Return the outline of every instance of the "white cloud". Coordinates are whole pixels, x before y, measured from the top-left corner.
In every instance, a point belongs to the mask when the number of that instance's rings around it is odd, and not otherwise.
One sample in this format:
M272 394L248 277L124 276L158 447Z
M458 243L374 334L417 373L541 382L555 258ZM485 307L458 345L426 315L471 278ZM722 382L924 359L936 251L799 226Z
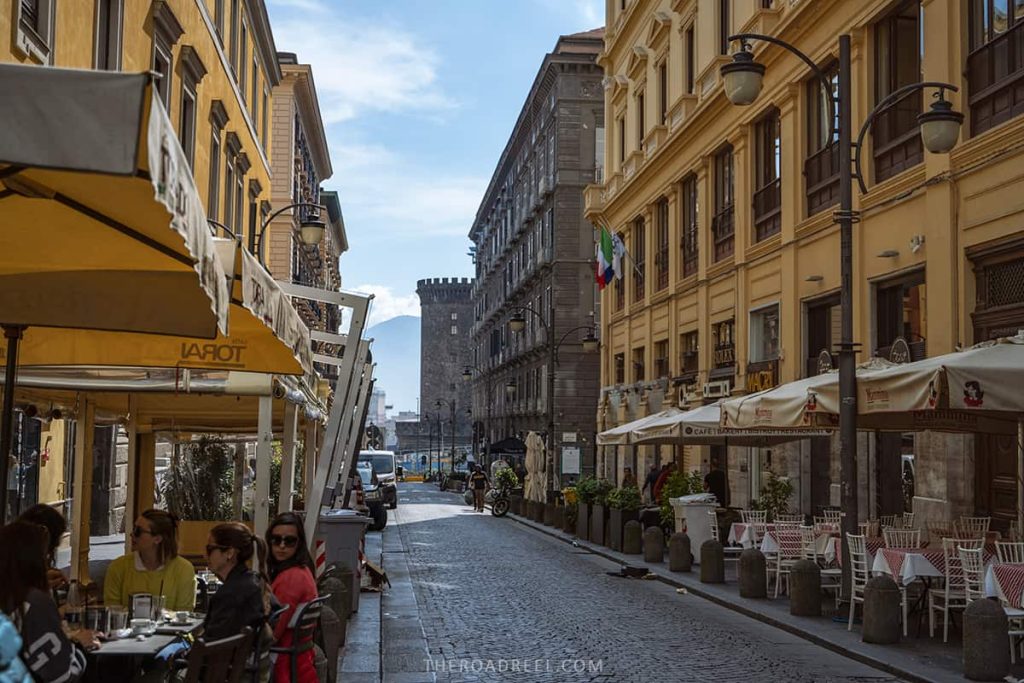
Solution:
M313 0L277 0L271 4L292 10L305 10L274 17L275 42L279 50L295 52L300 62L312 64L322 115L327 123L350 120L364 113L378 111L425 112L434 114L452 109L457 104L440 90L437 81L438 57L432 49L419 43L415 36L394 25L364 23L341 16L331 7Z
M382 285L368 284L347 288L354 291L375 295L370 305L370 314L367 323L367 327L371 326L389 319L403 315L420 316L420 302L418 297L415 293L407 295L396 294L392 287Z

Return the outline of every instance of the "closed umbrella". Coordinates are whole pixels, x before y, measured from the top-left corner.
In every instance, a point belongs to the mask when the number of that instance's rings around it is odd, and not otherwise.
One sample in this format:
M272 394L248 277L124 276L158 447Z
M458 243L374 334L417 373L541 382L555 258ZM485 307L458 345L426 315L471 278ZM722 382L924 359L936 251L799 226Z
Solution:
M545 458L543 441L537 433L531 431L526 438L527 451L526 456L526 465L528 472L528 490L523 493L530 500L543 502L547 485L547 474L544 470Z

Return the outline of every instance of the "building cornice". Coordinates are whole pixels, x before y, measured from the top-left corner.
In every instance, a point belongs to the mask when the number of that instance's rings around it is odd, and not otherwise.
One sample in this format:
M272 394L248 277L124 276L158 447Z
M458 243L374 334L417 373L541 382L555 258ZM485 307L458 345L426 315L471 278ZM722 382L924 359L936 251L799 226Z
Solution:
M282 77L281 69L277 57L277 51L266 7L264 0L245 0L250 19L255 47L259 53L266 71L267 79L272 87L278 85Z
M318 176L321 180L328 180L333 174L328 145L311 66L307 64L283 64L281 68L284 79L293 79L292 96L296 102L303 128L312 153ZM279 85L278 90L282 92L283 85Z

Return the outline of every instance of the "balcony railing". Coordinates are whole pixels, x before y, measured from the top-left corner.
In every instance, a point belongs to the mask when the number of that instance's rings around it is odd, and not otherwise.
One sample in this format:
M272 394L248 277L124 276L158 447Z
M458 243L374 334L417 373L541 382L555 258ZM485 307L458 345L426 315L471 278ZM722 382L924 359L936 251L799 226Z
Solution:
M923 147L919 132L919 125L917 119L922 107L921 91L913 91L905 95L877 115L872 125L872 137L874 161L874 177L876 181L882 181L916 165L923 161Z
M734 206L730 204L714 215L712 219L712 233L714 241L714 258L716 262L732 256L734 249Z
M839 149L837 144L831 144L808 157L805 161L804 170L808 207L808 215L812 215L828 207L838 203L839 195Z
M755 234L755 241L759 242L781 231L781 179L776 179L753 193L753 207Z
M968 101L971 115L971 134L977 135L1024 112L1024 21L1018 21L1013 27L993 40L977 48L967 56Z

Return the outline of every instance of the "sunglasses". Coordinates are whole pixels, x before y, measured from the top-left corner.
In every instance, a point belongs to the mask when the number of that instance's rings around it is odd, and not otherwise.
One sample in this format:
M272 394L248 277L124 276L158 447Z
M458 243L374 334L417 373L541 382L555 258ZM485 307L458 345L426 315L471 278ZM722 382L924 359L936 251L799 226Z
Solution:
M274 546L281 546L287 548L292 548L296 546L298 542L298 537L294 536L284 536L275 534L270 536L270 544Z
M223 552L227 550L230 546L216 545L206 545L205 547L206 555L209 556L216 550Z
M150 531L136 525L133 528L131 532L132 536L137 538L144 534L155 535Z

